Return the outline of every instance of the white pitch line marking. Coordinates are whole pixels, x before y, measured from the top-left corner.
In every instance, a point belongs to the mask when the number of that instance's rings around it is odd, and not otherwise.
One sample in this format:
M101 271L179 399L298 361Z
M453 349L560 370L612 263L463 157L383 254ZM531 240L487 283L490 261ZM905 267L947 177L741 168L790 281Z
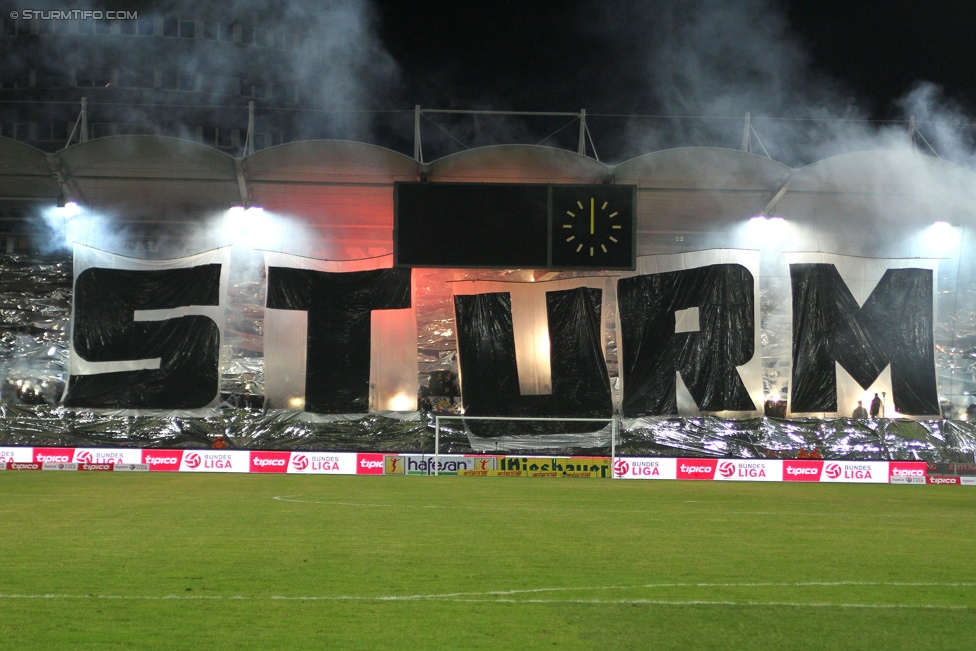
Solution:
M846 603L758 602L708 601L695 600L691 601L647 600L642 599L626 600L537 600L527 599L523 600L513 599L452 599L451 602L468 603L501 603L524 604L569 604L612 605L654 605L677 606L720 606L741 607L838 608L891 609L917 609L940 610L969 610L970 606L958 605L912 604L868 604Z
M817 607L908 608L964 609L971 607L962 605L914 604L837 604L825 602L749 602L726 601L629 599L617 600L582 599L511 599L506 597L544 593L606 591L666 588L743 588L766 587L796 588L847 587L915 587L968 588L976 587L976 582L916 582L822 581L815 582L683 583L656 583L626 586L558 587L430 594L365 596L361 595L306 596L185 595L177 594L150 596L145 595L39 594L0 594L0 599L92 599L115 600L266 600L303 601L368 601L383 602L432 600L437 601L519 603L559 603L691 605L719 605Z
M742 607L837 608L949 610L953 611L970 610L968 605L917 604L838 603L818 602L778 602L685 600L622 599L618 600L552 599L470 598L451 597L437 600L452 603L556 604L611 605L715 606ZM289 597L281 596L256 597L239 595L225 596L202 596L172 595L154 596L41 594L35 595L0 594L0 599L73 599L112 600L246 600L250 601L267 600L310 601L366 601L381 602L414 601L419 600L411 597L319 596Z

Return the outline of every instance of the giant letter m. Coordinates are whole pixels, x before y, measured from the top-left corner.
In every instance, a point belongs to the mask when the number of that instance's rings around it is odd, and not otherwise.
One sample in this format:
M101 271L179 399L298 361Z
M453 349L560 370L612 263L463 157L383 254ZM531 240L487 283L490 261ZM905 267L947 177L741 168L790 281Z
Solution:
M867 390L890 363L892 392L896 411L908 415L930 415L939 413L934 360L933 322L933 272L928 269L888 269L861 308L833 264L791 264L793 331L791 412L837 412L837 383L835 362L840 364L863 389Z

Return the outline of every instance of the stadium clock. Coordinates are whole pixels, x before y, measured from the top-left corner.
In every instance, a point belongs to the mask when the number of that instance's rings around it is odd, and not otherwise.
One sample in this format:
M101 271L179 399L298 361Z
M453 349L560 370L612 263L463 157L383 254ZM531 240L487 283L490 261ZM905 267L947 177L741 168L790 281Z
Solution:
M584 186L552 186L551 239L552 266L570 268L579 267L609 269L634 269L633 213L634 191L633 186L588 185Z

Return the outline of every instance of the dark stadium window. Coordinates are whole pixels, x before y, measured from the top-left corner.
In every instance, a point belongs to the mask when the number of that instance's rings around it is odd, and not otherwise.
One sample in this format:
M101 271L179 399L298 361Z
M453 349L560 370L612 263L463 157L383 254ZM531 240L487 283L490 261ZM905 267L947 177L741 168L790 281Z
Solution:
M154 125L142 123L128 123L117 125L115 132L118 135L156 135L156 129Z
M151 18L144 19L139 19L138 24L138 31L139 35L146 36L152 36L154 32L153 19Z
M120 33L127 35L132 35L136 34L137 29L137 25L136 21L126 20L121 22L120 29Z
M217 130L216 147L228 148L232 146L233 139L232 136L232 130L225 128L218 128Z
M220 41L231 42L234 40L234 24L220 24Z
M5 17L3 19L3 36L12 36L16 35L16 26L15 21Z
M52 32L52 21L46 20L38 20L38 34L47 34Z
M17 22L17 35L28 35L31 33L30 26L30 20L20 19Z
M60 121L55 121L51 123L51 139L57 141L66 141L68 136L68 126L66 122Z
M181 38L191 39L195 38L196 29L195 28L196 26L194 21L180 21L179 28Z
M217 141L217 131L216 127L208 126L202 126L201 129L201 138L202 142L209 144L215 145Z
M254 149L262 149L267 148L271 146L271 139L270 134L264 133L255 133L254 144Z
M266 95L266 86L253 80L242 80L241 85L241 96L263 99Z
M185 91L193 91L196 87L196 78L195 74L180 73L178 76L178 89Z
M124 68L119 72L119 85L128 88L152 88L154 84L154 73L152 69L135 70Z
M95 23L95 33L102 34L107 34L111 33L112 21L104 20L96 20Z
M83 34L89 34L93 33L94 29L94 21L91 19L85 19L76 21L76 33Z
M111 80L111 71L107 69L93 68L81 69L76 71L76 87L104 87L110 84Z
M93 123L93 137L95 138L108 137L116 134L115 123Z
M61 34L65 34L70 33L70 22L66 20L58 20L54 22L54 33Z
M160 88L168 90L175 90L177 87L177 73L174 71L164 70L161 74L161 81Z
M255 45L263 47L269 47L269 37L272 36L267 30L261 29L255 29L254 34Z
M67 87L67 76L63 71L47 69L38 69L36 82L37 88L60 88Z
M242 26L242 30L241 42L248 45L253 43L254 37L254 28L250 26Z
M178 19L170 17L165 17L163 21L163 36L170 37L178 37L179 23Z
M219 23L212 21L206 21L204 24L204 30L203 35L205 39L212 40L217 40L219 33Z
M282 102L295 102L295 90L293 85L279 82L275 82L272 86L273 99Z
M14 130L13 134L15 139L20 140L29 140L29 123L15 123L14 126Z
M9 71L0 73L0 88L7 89L20 89L29 87L29 73L26 69L19 71Z

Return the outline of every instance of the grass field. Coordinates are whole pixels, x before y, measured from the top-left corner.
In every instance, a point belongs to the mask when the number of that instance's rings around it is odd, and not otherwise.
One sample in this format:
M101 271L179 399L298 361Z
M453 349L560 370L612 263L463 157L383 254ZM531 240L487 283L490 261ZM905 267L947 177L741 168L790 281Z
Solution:
M13 648L492 648L635 648L862 649L973 648L976 644L976 489L935 486L761 484L705 482L259 475L0 472L0 647Z

